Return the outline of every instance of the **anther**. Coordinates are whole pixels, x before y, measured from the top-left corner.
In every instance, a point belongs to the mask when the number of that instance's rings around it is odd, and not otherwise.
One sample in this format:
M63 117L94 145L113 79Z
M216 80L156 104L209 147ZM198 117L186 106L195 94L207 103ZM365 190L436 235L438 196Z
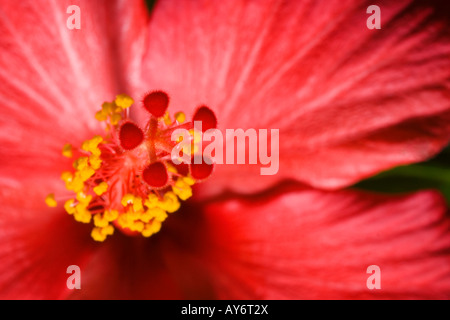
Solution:
M50 194L46 197L45 202L49 207L56 207L57 205L57 203L55 199L55 195L52 193Z

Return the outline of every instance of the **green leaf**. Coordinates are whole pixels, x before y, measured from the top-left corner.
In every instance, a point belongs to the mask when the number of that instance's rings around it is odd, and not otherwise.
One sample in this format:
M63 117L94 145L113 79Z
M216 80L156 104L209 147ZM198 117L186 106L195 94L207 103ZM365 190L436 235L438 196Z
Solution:
M354 188L379 192L390 193L397 193L412 192L427 189L436 189L441 191L450 206L450 148L446 148L436 157L426 162L405 166L401 166L379 174L373 177L360 182L354 186Z

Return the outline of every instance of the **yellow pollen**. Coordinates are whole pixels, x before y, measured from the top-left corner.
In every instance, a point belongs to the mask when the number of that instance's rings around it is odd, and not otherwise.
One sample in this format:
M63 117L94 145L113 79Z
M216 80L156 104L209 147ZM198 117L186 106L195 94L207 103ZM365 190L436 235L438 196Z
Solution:
M87 167L85 168L79 171L79 172L81 179L83 182L86 181L90 178L95 174L95 170L91 167Z
M133 210L136 212L139 212L143 210L142 198L138 197L137 196L134 200L133 206Z
M108 235L112 235L114 232L114 228L112 225L108 225L104 227L95 227L91 232L91 237L96 241L102 242L106 239Z
M127 227L132 231L142 232L145 226L143 222L141 221L134 221Z
M107 221L111 222L117 219L118 215L119 215L117 210L106 210L104 213L104 217Z
M121 203L125 208L128 204L133 204L134 200L134 195L132 194L127 194L122 198Z
M106 114L109 114L114 112L115 108L116 107L115 102L104 102L102 105L102 109L101 111Z
M71 214L75 213L76 209L75 208L75 204L74 206L75 199L70 199L66 201L64 205L64 209L65 209L67 213Z
M101 182L100 184L93 188L93 191L99 196L105 193L108 188L108 184L105 182Z
M190 198L192 195L192 191L191 186L182 179L178 178L174 186L172 186L172 189L174 193L175 194L182 200L186 200Z
M149 216L149 217L154 219L160 222L162 222L167 218L167 214L163 209L159 208L150 208L152 209L148 209L147 213Z
M168 112L165 112L165 113L163 117L164 122L166 125L170 125L172 122L172 121Z
M154 222L145 225L144 229L141 234L145 237L149 237L154 234L160 231L162 223L158 221L152 221Z
M45 198L45 204L46 202L47 206L52 207L56 207L57 205L57 203L55 199L55 195L52 193L50 194Z
M102 161L98 156L92 155L89 158L89 164L90 164L92 169L97 170L101 167Z
M82 170L88 167L88 157L81 157L77 159L76 159L73 163L74 168L78 170Z
M100 148L99 150L98 146L103 140L104 139L100 136L95 136L95 137L91 139L84 142L83 143L81 147L81 149L87 152L91 152L93 156L99 157L101 153Z
M98 111L95 115L95 118L99 121L106 121L108 118L108 114L104 112L101 110L102 111Z
M176 173L174 174L178 173L175 167L170 164L166 164L168 165L166 166L168 171L172 173Z
M66 182L71 182L73 178L73 174L70 172L66 171L61 174L61 179Z
M122 121L122 116L120 114L114 113L111 117L111 122L113 125L117 125L118 124L121 119Z
M80 193L77 193L76 198L80 203L88 205L92 199L92 195L87 195L82 192L78 192Z
M108 226L109 222L102 214L99 213L94 215L94 224L96 227L100 227L102 228Z
M176 194L172 192L168 191L170 192L165 193L163 199L163 201L160 207L170 213L172 213L176 211L180 208L181 205Z
M158 197L154 194L152 192L144 202L144 205L148 207L148 208L152 208L157 207L159 202Z
M66 189L73 191L76 193L77 193L83 190L84 188L84 183L80 176L80 172L76 172L75 176L67 180L67 182L65 179L66 185Z
M62 150L62 155L68 158L72 158L73 156L72 145L70 144L65 144Z
M176 121L180 123L180 124L185 122L186 118L185 114L182 112L177 112L174 116Z
M187 177L183 177L181 180L186 184L190 186L194 185L195 184L195 180L192 177L188 176Z
M91 213L87 209L85 204L79 203L79 204L75 206L75 208L74 217L76 221L84 223L90 223L92 217Z
M132 98L127 95L123 94L121 94L116 96L115 103L116 105L124 109L129 108L134 102Z
M123 110L124 106L130 106L130 101L126 98L119 95L114 102L106 102L102 104L102 109L95 114L95 118L99 121L106 121L109 119L110 123L114 126L118 124L121 119L122 121L122 116L121 114Z

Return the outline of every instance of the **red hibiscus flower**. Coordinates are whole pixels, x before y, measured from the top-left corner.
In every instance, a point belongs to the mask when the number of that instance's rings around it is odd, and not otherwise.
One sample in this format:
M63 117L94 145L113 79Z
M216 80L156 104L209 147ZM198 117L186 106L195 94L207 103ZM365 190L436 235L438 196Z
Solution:
M366 27L368 1L159 1L150 15L143 1L1 1L0 12L0 89L1 107L0 156L0 197L2 204L0 216L0 298L181 298L292 299L450 298L450 237L446 203L436 190L396 196L342 189L386 169L427 159L439 152L450 140L450 43L448 22L437 5L416 4L409 1L381 1L382 29L370 30ZM217 118L217 128L279 129L279 173L262 177L258 165L217 165L208 180L190 187L201 176L170 164L164 151L165 135L195 116L200 104L206 104ZM78 265L81 271L81 290L67 288L67 266ZM80 30L67 28L67 9L71 4L80 7ZM373 265L380 267L381 288L369 289L367 268ZM169 93L170 101L164 98L139 101L155 89ZM57 199L47 197L48 208L43 200L52 191ZM137 100L130 109L131 100L123 92ZM151 196L161 205L152 207ZM143 216L153 208L152 217ZM170 114L164 113L168 101Z

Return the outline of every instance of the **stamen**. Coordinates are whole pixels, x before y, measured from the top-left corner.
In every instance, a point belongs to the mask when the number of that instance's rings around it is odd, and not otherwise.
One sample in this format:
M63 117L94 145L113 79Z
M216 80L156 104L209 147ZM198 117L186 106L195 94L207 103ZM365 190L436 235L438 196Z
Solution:
M108 184L105 182L101 182L100 184L93 188L93 191L99 196L106 192L106 191L108 188Z
M120 107L124 109L129 108L134 102L134 100L130 97L129 96L124 94L119 94L121 95L117 95L115 101L116 106Z
M173 192L182 200L186 200L190 198L192 196L192 192L191 185L187 183L184 179L178 179L175 184L172 188Z
M117 95L113 102L105 102L95 116L97 120L105 124L105 136L98 135L83 142L79 148L75 148L70 144L65 144L62 150L62 156L70 158L74 157L72 170L65 171L60 175L66 187L73 195L64 199L64 210L80 223L93 223L91 237L96 241L103 241L114 233L115 227L127 235L140 234L146 238L160 231L164 221L181 207L181 202L192 197L192 186L199 180L203 180L212 173L213 166L204 163L200 165L182 163L177 165L171 161L171 152L178 142L170 140L172 132L179 128L189 130L193 135L189 138L193 145L191 153L201 157L201 151L197 146L199 134L195 134L194 122L185 122L187 116L182 112L175 113L172 118L167 111L169 98L163 91L153 91L143 99L143 107L152 115L145 127L145 132L128 118L128 110L134 102L132 98L126 95ZM202 121L204 130L217 125L214 113L208 108L203 106L198 110L193 120ZM44 201L49 207L56 207L58 203L54 194L49 194Z
M177 112L174 117L177 122L181 124L182 122L183 124L186 118L185 114L182 112Z
M56 207L57 205L57 203L55 199L55 195L52 193L48 195L45 200L46 204L50 207Z
M68 158L72 158L73 154L72 149L72 145L70 144L65 144L62 150L62 155Z
M71 214L75 213L76 209L75 208L75 204L74 206L75 199L70 199L66 201L64 205L64 209L65 209L67 213Z

